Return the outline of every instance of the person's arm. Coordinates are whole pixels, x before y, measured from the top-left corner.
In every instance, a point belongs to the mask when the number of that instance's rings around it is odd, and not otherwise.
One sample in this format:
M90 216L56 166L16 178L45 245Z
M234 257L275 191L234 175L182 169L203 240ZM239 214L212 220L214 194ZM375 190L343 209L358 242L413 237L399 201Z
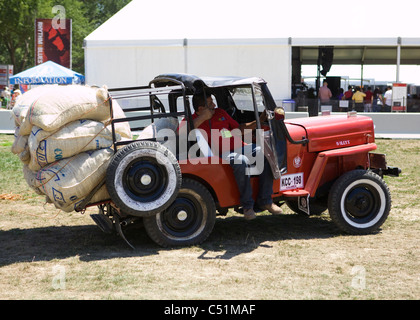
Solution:
M194 128L196 129L204 122L211 119L214 114L214 110L211 110L207 108L203 109L202 110L198 116L193 120Z
M199 115L197 113L197 117L193 119L193 124L194 128L191 129L196 129L200 127L201 124L207 120L211 119L214 113L214 110L211 110L206 108L201 111ZM178 134L181 135L186 134L187 130L186 119L183 119L180 124L178 128Z
M239 128L243 134L244 130L249 129L249 130L256 129L256 120L253 121L248 123L241 123L239 126Z
M252 130L257 128L257 123L255 119L254 121L246 123L243 123L239 125L239 127L243 135L244 130L247 129ZM266 111L264 110L260 115L259 120L260 118L260 123L262 123L266 121L267 119Z

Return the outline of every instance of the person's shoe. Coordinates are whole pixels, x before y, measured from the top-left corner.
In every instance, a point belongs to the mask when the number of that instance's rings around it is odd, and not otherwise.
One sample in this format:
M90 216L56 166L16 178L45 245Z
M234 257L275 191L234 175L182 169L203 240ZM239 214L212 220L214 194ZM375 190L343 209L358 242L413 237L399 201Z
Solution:
M278 215L283 213L283 211L280 207L273 203L272 203L270 204L269 204L261 206L262 209L265 210L269 211L270 213L274 215Z
M244 217L247 220L252 220L256 218L256 215L253 209L254 208L245 209L245 208L243 209Z

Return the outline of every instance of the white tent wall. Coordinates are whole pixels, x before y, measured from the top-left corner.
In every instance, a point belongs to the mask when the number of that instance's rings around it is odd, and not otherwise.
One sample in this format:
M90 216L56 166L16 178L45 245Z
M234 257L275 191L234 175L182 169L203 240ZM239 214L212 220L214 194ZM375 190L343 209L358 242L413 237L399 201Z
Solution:
M99 47L85 48L85 61L86 83L93 85L106 85L110 88L133 86L147 85L150 80L160 73L175 72L184 72L184 50L182 46L158 47L152 47L148 46L142 47L122 47Z
M227 44L221 45L206 44L195 45L193 41L189 41L187 49L187 63L186 72L203 76L239 76L250 77L255 76L263 78L268 82L270 90L275 100L280 104L282 99L290 98L291 92L291 50L290 46L282 44Z
M282 99L290 98L291 90L291 48L285 39L280 43L269 43L263 40L259 41L253 40L251 44L244 40L225 40L217 42L213 40L179 40L178 46L172 42L165 46L165 40L155 45L132 45L113 43L112 46L96 45L94 41L86 42L85 47L86 83L102 86L117 87L145 85L156 76L163 73L189 73L201 76L256 76L264 78L268 82L274 98L280 104Z

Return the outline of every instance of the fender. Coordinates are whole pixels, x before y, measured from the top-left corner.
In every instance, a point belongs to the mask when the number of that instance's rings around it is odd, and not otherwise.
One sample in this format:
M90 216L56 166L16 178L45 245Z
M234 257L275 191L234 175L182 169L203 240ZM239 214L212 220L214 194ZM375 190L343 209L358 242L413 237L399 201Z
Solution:
M306 184L305 189L308 192L309 196L314 196L319 185L319 183L324 173L325 166L330 158L343 156L347 156L364 153L368 154L369 152L377 149L377 145L374 143L370 143L361 145L332 150L320 152L317 157L314 164Z

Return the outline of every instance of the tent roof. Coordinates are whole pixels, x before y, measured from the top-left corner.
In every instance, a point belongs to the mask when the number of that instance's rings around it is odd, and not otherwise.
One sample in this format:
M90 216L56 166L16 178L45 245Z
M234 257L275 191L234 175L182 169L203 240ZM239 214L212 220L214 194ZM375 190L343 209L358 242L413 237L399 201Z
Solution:
M52 61L49 61L26 70L15 75L10 78L10 84L31 84L35 85L40 84L64 84L81 83L84 81L84 77L82 74L75 72L56 63Z
M364 2L362 6L335 0L324 0L322 4L312 0L300 0L298 7L295 2L286 2L275 0L215 0L204 6L194 0L160 0L157 6L153 1L134 0L85 38L85 47L92 48L155 46L170 46L219 45L234 44L241 45L288 44L300 49L299 58L302 64L317 64L319 46L334 46L334 64L397 64L397 45L401 44L400 64L420 64L420 34L414 26L420 7L420 1L401 0L397 3L393 0L383 0L379 9L377 2L372 1Z
M298 3L273 0L214 0L203 6L195 0L161 0L157 3L152 1L134 0L85 38L87 46L98 44L102 41L112 41L115 45L139 43L141 42L154 45L167 43L182 44L183 39L194 40L213 39L276 39L301 38L363 38L367 36L371 38L392 37L420 37L418 30L414 25L420 8L419 1L401 0L397 3L393 0L382 0L380 6L375 1L368 1L360 5L354 5L345 1L325 0L321 3L311 0L302 0Z
M345 65L349 64L362 65L377 65L396 64L397 58L397 48L400 44L400 64L415 65L420 64L420 38L365 38L361 39L351 38L341 39L337 38L331 39L291 39L292 45L300 50L296 53L302 65L317 65L319 46L330 46L334 47L333 64Z

